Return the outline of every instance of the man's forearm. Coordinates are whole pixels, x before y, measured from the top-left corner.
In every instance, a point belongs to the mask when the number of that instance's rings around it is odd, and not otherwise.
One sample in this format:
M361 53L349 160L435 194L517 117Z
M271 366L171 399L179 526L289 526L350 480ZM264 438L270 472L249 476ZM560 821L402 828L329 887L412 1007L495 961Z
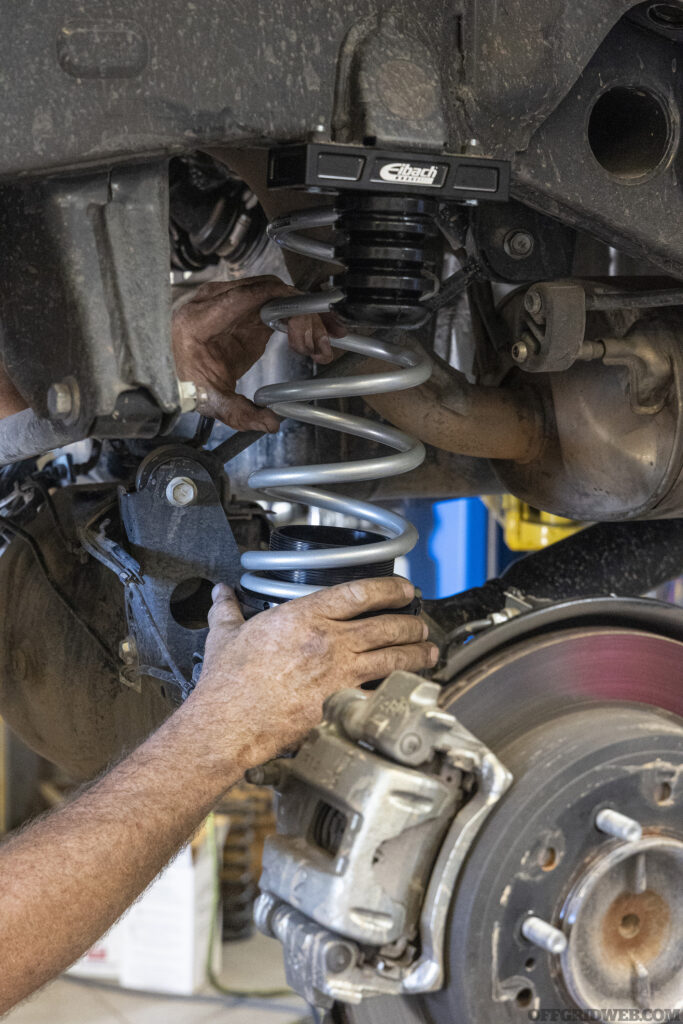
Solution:
M150 882L205 817L227 787L243 775L249 757L243 749L212 751L206 725L206 711L189 700L143 745L73 801L40 819L0 846L0 876L3 890L0 905L0 948L3 954L0 975L0 1014L7 1010L69 965L96 941ZM235 721L234 736L241 736L240 721Z
M69 965L99 937L138 896L229 787L250 767L276 756L279 751L300 740L321 718L324 698L340 689L383 677L394 670L421 671L435 664L439 650L426 641L427 627L414 616L389 614L411 602L415 590L407 581L392 577L340 585L263 612L245 623L235 595L223 584L215 588L201 680L187 700L147 742L71 803L35 823L0 847L0 946L3 956L0 977L0 1014Z

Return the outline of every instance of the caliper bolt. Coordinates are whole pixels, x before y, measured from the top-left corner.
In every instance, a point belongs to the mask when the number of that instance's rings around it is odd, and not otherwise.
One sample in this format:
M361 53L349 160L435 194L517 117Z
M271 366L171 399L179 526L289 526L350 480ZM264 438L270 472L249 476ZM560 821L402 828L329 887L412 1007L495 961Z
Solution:
M325 956L325 964L328 971L335 974L341 973L349 967L352 961L352 954L349 948L340 942L329 946L326 951Z
M567 939L563 932L542 919L531 915L525 919L522 925L522 934L527 941L553 955L561 955L567 947Z
M195 482L190 477L174 477L168 484L166 488L166 498L169 503L176 507L185 507L193 504L196 500L198 492Z
M595 819L595 825L598 830L614 838L629 842L636 842L642 838L643 830L639 822L610 808L600 810Z
M508 232L503 241L503 247L506 255L514 259L522 259L526 258L533 252L534 246L534 238L528 231L519 229Z
M248 783L258 786L269 786L276 787L282 777L282 771L280 765L277 760L246 770L245 778Z
M411 756L417 752L421 745L421 740L418 734L414 733L408 733L400 740L400 749L401 753L407 756Z

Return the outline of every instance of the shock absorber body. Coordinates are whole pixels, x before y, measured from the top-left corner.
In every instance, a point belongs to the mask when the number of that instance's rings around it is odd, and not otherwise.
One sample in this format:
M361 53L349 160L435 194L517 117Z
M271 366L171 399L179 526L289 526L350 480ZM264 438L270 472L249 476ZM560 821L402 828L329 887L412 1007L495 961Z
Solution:
M399 326L405 329L417 327L425 322L430 314L421 303L439 288L435 272L436 256L438 202L434 199L417 196L386 194L359 194L348 192L338 198L337 205L339 216L336 226L342 238L335 248L335 256L345 267L344 273L335 276L334 283L344 289L344 295L335 308L341 317L352 322L381 327Z

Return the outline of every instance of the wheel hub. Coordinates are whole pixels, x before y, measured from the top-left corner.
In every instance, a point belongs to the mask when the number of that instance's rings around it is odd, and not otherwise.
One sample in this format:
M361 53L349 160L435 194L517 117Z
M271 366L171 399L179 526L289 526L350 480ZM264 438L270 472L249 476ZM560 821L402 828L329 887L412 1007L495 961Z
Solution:
M652 833L633 843L617 843L594 861L578 879L567 901L563 916L569 930L570 940L561 960L562 975L570 994L579 1007L588 1009L603 1005L607 997L611 1007L622 1009L648 1009L679 1006L683 1000L683 884L683 841Z
M671 778L683 761L683 728L668 713L616 703L572 710L515 737L498 752L516 781L478 836L457 886L452 907L450 950L450 977L459 981L424 1001L435 1020L454 1020L477 1024L491 1019L492 1002L502 1020L521 1021L529 1011L576 1006L592 1011L634 1006L675 1005L661 1002L681 952L672 942L667 890L683 892L683 844L674 836L681 810L656 802L663 778ZM598 828L596 820L604 809L625 813L643 828L646 836L635 843L613 838ZM567 946L559 957L556 944L526 937L523 925L532 916ZM649 961L632 968L625 958L628 948L635 952L640 942ZM640 863L641 881L628 875ZM631 851L650 850L643 862ZM633 984L639 978L639 1002L635 1001ZM648 858L651 862L651 886L647 881Z

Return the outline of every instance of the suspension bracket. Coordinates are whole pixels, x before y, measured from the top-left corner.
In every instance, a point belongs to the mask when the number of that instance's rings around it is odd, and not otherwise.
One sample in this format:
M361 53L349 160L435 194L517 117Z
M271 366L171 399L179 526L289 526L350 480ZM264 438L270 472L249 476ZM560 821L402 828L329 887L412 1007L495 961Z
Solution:
M450 896L464 857L487 815L512 782L512 776L496 757L451 715L438 708L441 687L410 673L395 672L372 694L346 689L327 700L324 721L310 734L294 758L274 761L253 781L271 781L279 793L277 835L267 840L255 918L259 929L283 942L288 983L311 1003L328 1007L335 1000L357 1004L366 996L433 991L443 984L443 943Z
M311 142L274 148L269 151L268 174L268 187L272 189L297 187L332 192L351 190L367 192L386 192L418 195L433 194L442 201L486 200L504 202L509 200L510 161L463 155L380 149L376 147L358 147L340 144Z

